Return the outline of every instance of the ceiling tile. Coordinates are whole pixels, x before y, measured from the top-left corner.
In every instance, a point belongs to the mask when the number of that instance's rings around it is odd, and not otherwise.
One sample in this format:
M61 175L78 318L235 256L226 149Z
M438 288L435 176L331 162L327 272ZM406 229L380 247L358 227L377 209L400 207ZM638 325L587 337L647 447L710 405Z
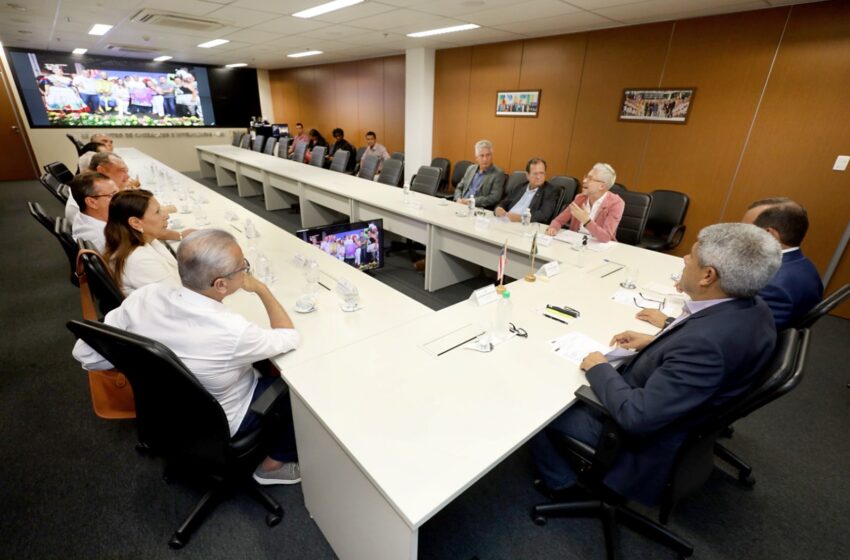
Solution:
M329 26L329 23L292 17L290 16L285 16L257 25L253 26L253 29L257 29L265 31L275 32L287 35L301 33Z
M556 0L533 0L522 2L517 2L499 9L471 13L464 16L468 21L481 25L501 25L529 19L536 19L580 12L578 8L572 7Z
M138 10L143 8L152 9L155 11L164 11L186 15L201 16L207 15L211 12L220 8L220 4L213 3L200 0L145 0L142 2L137 2L139 9L133 10L131 16L135 14Z
M589 12L578 12L573 14L536 19L495 26L499 29L531 36L575 32L583 30L615 26L615 22Z
M392 30L398 32L408 28L416 30L422 30L457 25L464 22L457 20L410 10L399 9L394 11L348 22L351 25L376 30Z
M208 14L207 17L239 27L249 27L279 17L276 13L248 9L241 7L225 6Z
M348 23L353 20L393 11L399 9L395 6L392 6L385 3L369 1L343 9L327 13L316 17L315 20L333 23ZM317 3L321 1L317 0Z
M237 0L229 5L237 8L245 8L272 12L280 14L290 15L297 12L323 3L323 0Z

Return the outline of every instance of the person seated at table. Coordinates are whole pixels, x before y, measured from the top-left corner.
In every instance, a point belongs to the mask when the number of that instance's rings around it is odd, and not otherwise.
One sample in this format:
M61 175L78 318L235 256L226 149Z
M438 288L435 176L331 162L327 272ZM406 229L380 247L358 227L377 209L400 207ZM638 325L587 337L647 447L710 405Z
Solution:
M804 316L821 300L823 293L823 285L816 267L801 251L800 246L803 241L809 225L807 213L803 207L789 198L779 197L755 201L749 206L742 219L744 224L752 224L765 230L781 244L783 254L781 266L771 280L759 293L771 310L777 329L783 329ZM657 327L663 327L675 320L658 310L645 309L637 314L637 318L648 322Z
M90 161L93 156L98 152L108 152L110 151L105 144L97 142L89 142L80 149L80 156L78 160L77 173L89 171Z
M469 166L453 195L456 202L463 204L468 204L469 199L474 196L476 207L489 209L494 207L503 197L505 186L506 176L502 170L493 164L493 146L489 140L480 140L474 144L474 153L477 166L473 165Z
M72 223L72 236L75 241L84 240L91 242L97 251L103 253L105 245L104 229L108 219L111 198L120 191L113 181L101 173L87 171L74 177L70 184L72 198L76 200L81 211L77 213Z
M317 129L311 129L309 133L309 141L305 153L304 163L310 163L312 156L312 150L316 147L325 147L327 150L328 143Z
M379 143L377 143L377 137L375 131L368 131L365 136L365 139L367 146L363 154L359 163L361 167L364 165L366 158L370 156L379 158L375 173L375 178L379 175L382 169L384 161L390 159L391 156L386 147Z
M329 152L326 156L326 159L329 163L338 150L346 150L349 154L349 159L345 171L349 172L353 170L355 165L356 149L344 137L344 131L340 128L336 128L332 130L332 135L335 141L331 147Z
M177 251L178 285L160 284L147 285L131 293L120 307L107 314L104 320L106 324L157 340L174 352L222 407L228 421L231 435L236 437L255 428L261 418L249 409L251 404L274 381L275 377L261 377L252 364L296 349L300 343L300 337L287 313L265 284L250 275L250 266L233 236L220 230L202 230L187 236ZM294 484L301 481L289 401L287 397L282 404L277 434L269 454L256 469L253 477L261 484ZM257 295L264 306L271 328L263 328L223 305L221 300L240 290ZM88 370L112 369L112 365L80 339L74 347L73 356ZM137 198L141 190L124 194Z
M638 437L634 445L623 449L604 478L605 485L623 497L654 506L660 498L676 452L692 423L712 415L716 408L748 390L773 352L777 336L769 308L757 295L781 265L781 249L776 240L763 230L748 224L725 223L704 227L685 259L680 286L691 299L680 316L666 329L655 336L629 330L615 335L610 343L638 351L626 364L616 370L599 351L587 354L580 366L597 396L619 426L627 433ZM576 476L567 459L557 451L549 436L549 432L560 432L591 445L596 445L604 423L602 415L578 403L559 416L534 438L531 447L543 485L541 490L567 500L580 497L582 490L575 486Z
M617 229L622 217L625 205L623 199L609 190L616 181L616 172L611 166L605 163L596 163L584 177L582 181L582 191L566 209L553 219L547 231L547 235L556 235L565 224L569 224L570 230L591 236L601 242L615 241Z
M175 287L180 285L176 259L159 238L167 228L168 215L162 212L159 203L150 191L140 189L120 192L113 196L109 208L108 219L104 230L105 240L104 260L108 263L119 287L126 296L135 290L150 283L162 282Z
M509 192L505 196L496 206L494 213L497 217L506 217L513 222L521 221L522 214L527 209L531 211L531 222L541 222L548 221L555 212L559 190L546 181L546 161L540 158L531 158L526 165L527 183L518 186Z
M304 132L304 128L302 123L298 122L295 126L295 130L297 134L293 137L288 151L289 155L294 154L295 149L298 143L309 143L310 139L308 135Z
M139 181L130 177L128 167L122 158L118 154L107 151L105 152L99 152L91 157L89 166L89 170L99 172L110 177L121 190L134 189L141 187Z
M114 142L112 137L107 134L103 133L94 133L90 138L90 142L103 144L106 148L106 151L112 152L114 147Z

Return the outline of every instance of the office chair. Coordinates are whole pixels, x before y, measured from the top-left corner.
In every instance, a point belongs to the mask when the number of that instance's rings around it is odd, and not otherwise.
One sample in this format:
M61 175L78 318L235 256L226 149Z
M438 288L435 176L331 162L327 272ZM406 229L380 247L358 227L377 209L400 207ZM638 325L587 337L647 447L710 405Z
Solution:
M367 156L364 160L362 165L357 173L357 177L358 177L370 180L374 180L380 158L377 156Z
M70 259L70 255L66 245L66 240L63 240L57 232L58 222L59 218L49 216L38 202L27 202L30 214L52 235L60 242L60 245L68 258ZM79 285L76 273L76 263L74 262L70 276L71 283L75 286ZM67 222L63 218L61 219L66 222L62 224L61 228L64 233L68 229ZM74 253L76 259L76 249Z
M678 246L683 238L686 227L684 221L689 205L689 198L685 193L669 190L655 190L651 193L652 201L647 218L646 228L639 244L640 247L656 251L669 251Z
M39 177L39 181L48 191L52 195L64 205L68 202L65 196L66 190L62 189L63 184L48 172L45 172Z
M850 284L845 284L830 295L824 298L802 318L795 322L794 328L800 329L805 328L807 329L812 327L824 316L828 314L850 296Z
M324 167L325 155L328 147L320 146L315 146L312 150L311 154L310 163L311 166Z
M111 272L100 257L87 251L97 251L91 242L84 240L79 240L78 245L79 249L84 250L78 253L77 274L83 273L89 286L91 294L97 305L101 318L114 309L120 306L124 299L124 295L118 287Z
M574 200L577 193L580 189L580 182L576 178L569 176L554 176L547 182L560 189L560 194L555 209L555 213L549 221L562 212Z
M348 162L351 154L346 150L342 150L340 149L335 152L332 158L331 163L329 169L333 171L344 173L347 173Z
M616 241L632 245L637 245L642 239L652 201L652 196L646 193L627 191L619 195L623 198L625 205L623 215L616 232Z
M430 166L439 168L441 171L440 183L437 195L446 198L453 196L453 189L451 189L449 180L450 176L451 164L447 158L437 157L432 159Z
M404 157L405 157L403 152L393 152L391 155L391 159L399 160L403 162L404 162Z
M71 224L65 217L59 217L55 219L54 230L54 235L58 240L69 261L71 268L71 282L76 286L80 286L76 274L77 266L77 254L79 250L79 246L72 236L72 229Z
M291 141L290 137L286 136L281 138L278 142L278 149L277 156L284 159L289 159L289 154L288 152Z
M622 196L623 193L627 192L628 189L623 185L619 183L615 183L612 186L609 190L609 191L621 196Z
M451 176L451 184L455 190L463 178L469 166L474 165L473 162L466 160L461 160L455 163L454 170Z
M243 133L244 134L246 134L238 131L233 131L231 145L237 147L240 145Z
M64 163L56 161L48 164L44 166L44 170L55 178L59 183L68 184L74 178L74 174L67 168Z
M82 152L84 145L81 141L71 134L66 134L66 137L71 141L75 148L77 153L78 158L84 152Z
M605 416L606 424L595 447L555 431L547 432L552 441L573 465L578 475L578 484L590 494L587 500L543 504L533 507L532 518L537 525L545 525L549 517L597 517L602 521L607 557L611 559L616 557L615 524L620 523L639 533L672 549L682 558L692 556L693 548L689 543L665 527L631 508L625 499L605 486L603 480L609 468L615 463L618 451L631 444L634 439L617 426L589 386L582 386L575 393L577 399ZM759 407L782 395L773 396L770 400L753 399L749 391L726 403L708 415L694 412L702 417L688 416L678 421L688 427L686 437L676 454L662 499L660 522L666 524L673 508L680 499L701 487L714 468L713 455L714 444L719 434L730 421ZM785 392L798 383L805 364L809 339L809 332L790 329L781 333L771 359L754 381L755 392L775 379L783 379L782 387L790 386Z
M296 144L291 160L300 163L304 163L306 152L307 146L307 142L300 142Z
M246 133L242 136L240 143L240 147L244 149L250 149L251 143L251 139L250 134Z
M283 508L253 480L252 475L255 467L266 455L278 411L277 406L287 395L287 386L280 378L251 405L251 410L263 416L262 427L238 439L231 439L227 418L220 405L171 350L159 342L100 323L87 321L69 321L66 326L77 337L83 340L126 375L132 385L135 398L136 422L139 438L166 461L165 476L167 481L182 473L191 473L193 482L207 482L208 491L174 533L169 542L171 548L182 548L205 517L222 499L238 489L245 489L269 511L265 521L269 527L277 526L284 513Z
M252 145L252 151L257 152L262 152L266 137L258 135L253 139Z
M403 179L403 169L404 171L403 161L396 159L390 159L385 161L382 169L377 180L377 182L397 187L401 186Z
M413 191L418 192L432 196L436 196L437 190L439 186L441 172L439 168L428 166L421 166L416 174L411 180L410 189Z
M526 183L527 183L527 175L525 171L514 171L508 178L506 182L505 187L504 196L506 196L514 189Z
M355 158L355 165L353 173L355 175L359 174L359 170L363 156L367 148L366 146L361 146L356 149Z
M269 155L274 155L274 149L278 142L277 139L269 137L265 145L263 148L262 153Z

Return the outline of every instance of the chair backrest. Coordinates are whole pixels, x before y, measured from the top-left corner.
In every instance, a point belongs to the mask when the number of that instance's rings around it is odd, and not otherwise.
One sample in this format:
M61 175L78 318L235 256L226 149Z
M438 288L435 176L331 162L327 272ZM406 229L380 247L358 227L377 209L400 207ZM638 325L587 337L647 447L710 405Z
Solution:
M366 146L361 146L356 149L355 160L355 165L359 165L367 148Z
M274 155L274 149L278 142L276 138L269 137L263 149L263 153L269 155Z
M75 147L78 156L82 155L82 151L84 144L74 136L71 134L66 134L66 136L72 143Z
M628 190L627 189L624 185L623 185L619 183L615 183L609 190L614 193L620 195Z
M285 159L289 158L288 150L291 143L291 137L287 136L281 138L278 142L278 157Z
M104 265L103 261L90 253L84 253L80 256L92 296L96 300L98 308L102 316L120 306L124 299L124 295L118 287L111 273ZM94 250L93 244L86 241L80 241L79 246L84 249Z
M330 166L330 170L345 173L347 170L348 162L351 154L346 150L337 150L334 154Z
M241 137L240 143L240 147L244 149L250 149L251 143L251 139L250 134L246 133Z
M262 151L266 137L260 135L256 135L252 143L252 150L256 152L262 152Z
M437 157L432 159L430 166L439 168L441 171L440 186L440 190L445 190L447 189L450 176L451 164L449 159L441 157Z
M64 185L60 182L54 176L47 172L44 172L39 178L39 182L55 197L64 205L67 201L66 195L71 191L62 189Z
M307 142L300 142L296 143L292 158L292 160L299 163L303 163L305 158L307 146Z
M822 317L826 315L850 296L850 284L845 284L830 295L826 297L813 308L795 324L795 328L810 328Z
M574 199L580 187L580 182L576 178L569 176L554 176L547 181L559 189L559 197L555 209L555 215L560 214Z
M391 159L399 160L403 162L404 160L404 153L402 152L395 152L391 154Z
M157 341L107 325L91 321L71 321L66 325L72 333L87 343L127 377L133 389L136 412L136 422L139 438L167 459L202 461L207 464L225 465L230 437L227 419L220 405L171 350Z
M378 164L380 159L379 156L368 156L364 159L363 164L358 172L357 177L364 178L369 180L373 180L377 169Z
M62 216L55 219L54 230L54 235L58 240L69 261L70 269L70 280L75 286L79 284L76 277L76 259L78 251L78 245L72 236L72 230L70 222Z
M473 162L466 160L461 160L455 163L454 170L451 177L451 181L452 185L456 188L462 179L466 172L469 166L473 165Z
M69 185L65 184L61 184L57 189L56 193L59 200L64 204L66 204L71 195L71 189Z
M426 166L421 166L412 181L410 187L412 191L418 192L432 196L436 195L439 186L440 178L440 169L436 167Z
M238 147L240 145L243 133L239 131L233 131L232 136L232 140L231 145Z
M45 171L52 175L57 180L61 183L69 184L74 177L74 174L66 167L64 163L56 161L48 164L44 166Z
M689 205L689 198L687 194L678 191L658 189L651 192L652 198L652 202L647 219L646 228L658 235L664 235L676 226L683 224Z
M652 201L651 195L644 193L632 191L625 191L620 195L623 199L625 203L624 212L616 233L616 237L617 241L632 245L636 245L641 241Z
M28 208L31 215L49 232L53 235L55 235L55 228L56 218L48 215L44 210L40 203L36 202L27 202Z
M402 160L390 159L385 161L379 176L377 182L393 186L400 187L403 180L403 170L404 168Z
M519 186L527 182L527 175L525 171L514 171L508 178L505 187L505 193L506 195Z
M322 146L316 146L312 149L312 153L310 161L310 165L320 167L324 167L325 155L328 147Z

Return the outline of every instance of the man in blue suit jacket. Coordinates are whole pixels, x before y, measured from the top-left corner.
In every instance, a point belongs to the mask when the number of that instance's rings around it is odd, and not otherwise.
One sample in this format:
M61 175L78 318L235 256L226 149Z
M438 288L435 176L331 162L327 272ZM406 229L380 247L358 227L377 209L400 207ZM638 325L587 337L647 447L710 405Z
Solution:
M718 224L702 229L686 260L679 287L691 298L681 316L656 336L629 331L615 335L611 343L639 351L619 372L598 352L588 354L581 365L592 388L614 419L626 432L638 436L636 443L621 451L604 479L605 484L620 495L652 506L658 502L677 450L683 441L688 428L749 388L756 375L769 359L775 346L776 334L770 310L757 295L780 266L781 252L779 243L763 230L747 224ZM601 415L578 403L557 418L532 441L532 452L544 484L552 491L566 490L574 484L576 477L567 460L554 447L546 432L558 431L592 445L596 444L603 427Z

